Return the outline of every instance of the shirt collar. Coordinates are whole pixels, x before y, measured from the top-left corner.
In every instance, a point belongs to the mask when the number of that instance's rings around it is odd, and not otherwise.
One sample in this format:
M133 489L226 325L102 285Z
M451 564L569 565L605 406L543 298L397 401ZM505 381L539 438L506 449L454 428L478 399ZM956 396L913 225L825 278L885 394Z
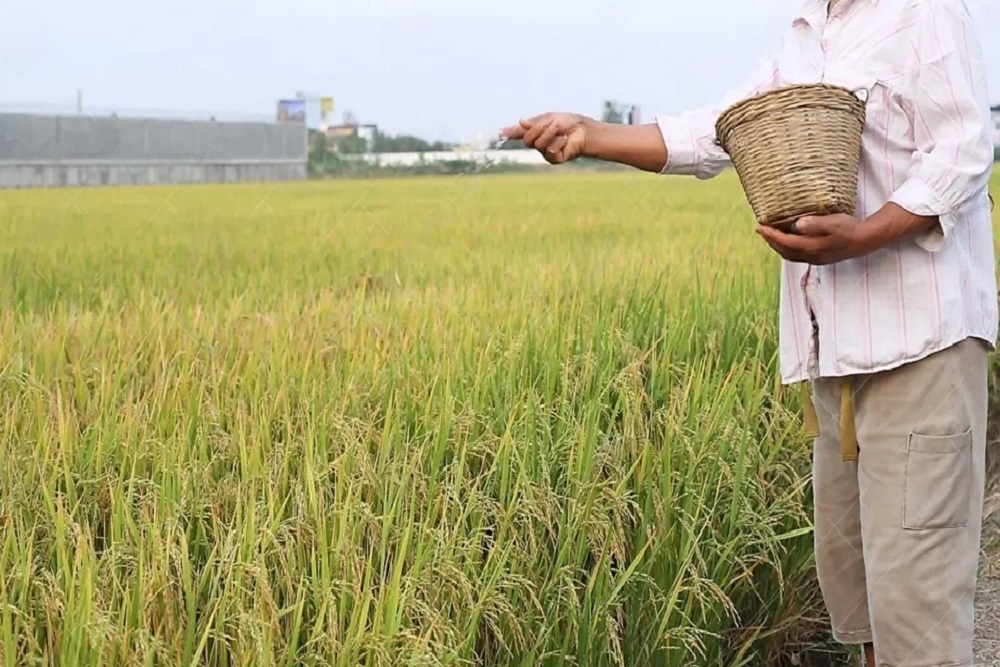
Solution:
M793 25L807 24L815 28L825 23L829 4L828 0L807 0L800 6L800 10L793 20ZM879 0L839 0L840 4L844 7L864 2L874 5L878 4Z

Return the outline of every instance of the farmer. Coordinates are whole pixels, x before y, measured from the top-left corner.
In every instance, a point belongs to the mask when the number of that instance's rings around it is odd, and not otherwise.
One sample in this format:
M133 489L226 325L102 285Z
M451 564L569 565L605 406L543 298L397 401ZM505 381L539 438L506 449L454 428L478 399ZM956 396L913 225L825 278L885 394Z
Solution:
M973 665L974 600L983 506L987 405L987 360L997 338L998 311L988 182L994 158L984 64L973 21L962 0L806 0L775 49L760 63L746 83L716 104L641 126L610 125L573 113L549 113L523 121L502 133L540 151L550 163L559 164L584 156L623 164L648 172L713 178L731 163L715 142L714 122L726 106L751 95L788 84L825 82L868 91L859 178L857 219L843 215L802 218L789 233L761 227L756 232L783 259L780 302L780 362L782 381L807 386L806 419L814 425L815 550L819 581L837 641L863 646L868 665L883 667L960 667Z

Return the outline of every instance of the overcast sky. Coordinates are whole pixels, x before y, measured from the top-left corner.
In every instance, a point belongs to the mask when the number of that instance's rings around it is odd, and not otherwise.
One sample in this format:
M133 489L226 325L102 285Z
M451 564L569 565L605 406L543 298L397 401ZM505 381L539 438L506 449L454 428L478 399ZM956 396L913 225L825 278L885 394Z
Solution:
M335 97L337 122L348 109L362 122L373 122L389 133L411 133L430 139L465 140L538 112L567 109L597 115L605 98L640 104L644 121L657 112L674 112L711 100L743 76L748 66L782 31L799 0L345 0L6 0L0 2L0 109L30 108L66 111L75 108L77 88L83 88L84 109L195 112L274 117L276 100L302 91ZM1000 103L1000 0L966 0L976 15L990 71L991 94Z

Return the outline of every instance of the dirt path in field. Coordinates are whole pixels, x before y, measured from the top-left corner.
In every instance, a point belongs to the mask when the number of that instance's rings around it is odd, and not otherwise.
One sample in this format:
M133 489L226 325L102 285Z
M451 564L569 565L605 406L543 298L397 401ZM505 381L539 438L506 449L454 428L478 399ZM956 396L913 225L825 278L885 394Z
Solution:
M979 586L976 603L976 667L1000 667L1000 391L993 389L990 398L987 455L987 486L984 504L983 541L983 555ZM993 364L993 381L1000 380L1000 366Z
M985 506L983 537L983 559L976 603L976 667L1000 667L1000 470L994 468L988 488ZM1000 443L994 441L991 459L996 459L996 453Z
M977 630L976 651L976 667L1000 667L1000 568L995 567L995 576L983 577L977 596L976 625Z
M988 481L984 505L983 554L979 588L976 603L976 667L1000 667L1000 392L994 391L991 400L987 469Z

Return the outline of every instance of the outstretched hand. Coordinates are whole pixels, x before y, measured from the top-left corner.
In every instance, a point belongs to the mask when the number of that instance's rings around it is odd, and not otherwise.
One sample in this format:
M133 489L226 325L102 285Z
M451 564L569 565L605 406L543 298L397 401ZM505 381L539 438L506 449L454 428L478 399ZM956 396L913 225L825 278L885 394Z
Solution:
M521 120L518 125L505 128L501 133L506 139L521 139L526 147L537 149L550 164L561 164L573 160L583 154L586 144L585 117L579 114L565 113L547 113L525 120Z

